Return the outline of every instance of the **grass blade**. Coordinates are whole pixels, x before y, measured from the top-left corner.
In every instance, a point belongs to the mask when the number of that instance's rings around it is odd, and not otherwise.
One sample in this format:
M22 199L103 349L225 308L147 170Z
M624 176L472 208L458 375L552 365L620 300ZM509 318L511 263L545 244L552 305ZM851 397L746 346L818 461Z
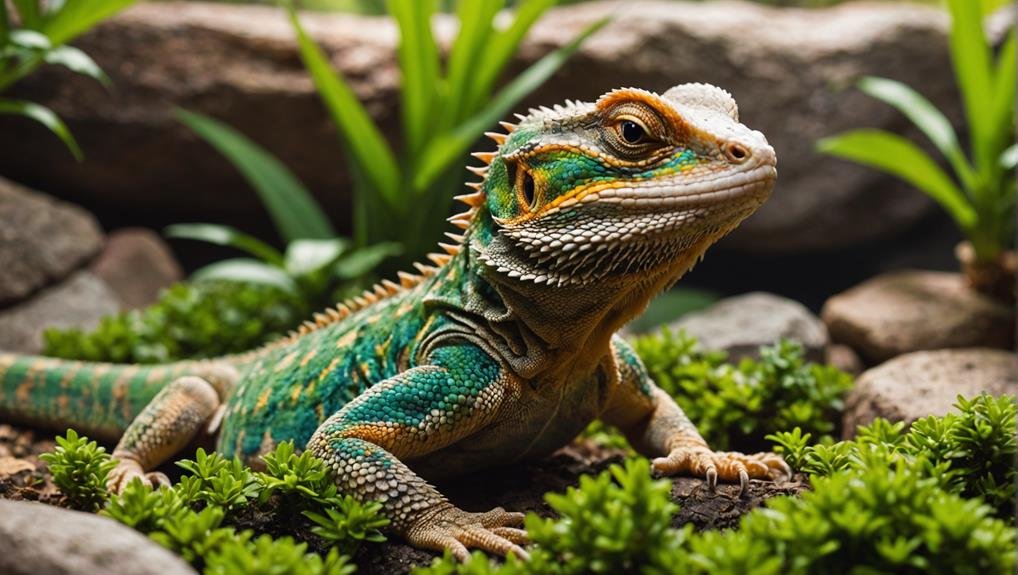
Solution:
M438 51L431 31L431 18L434 11L434 0L390 0L389 5L390 12L397 22L400 30L400 40L398 50L402 79L401 92L404 136L406 140L406 151L409 158L416 158L433 132L429 127L432 123L432 114L437 85L440 81Z
M39 12L39 6L37 0L11 0L11 3L16 10L20 19L22 27L33 30L37 29L41 23L41 16ZM6 3L3 8L6 10Z
M991 75L991 54L985 38L980 3L969 0L948 0L947 4L952 16L952 23L950 35L950 48L955 74L962 97L969 125L973 153L977 170L983 171L996 159L986 145L994 132L992 111L987 104L992 92Z
M444 109L438 131L443 133L457 125L477 108L468 108L468 98L473 84L483 69L492 64L488 61L489 45L494 35L493 20L497 13L504 5L504 0L460 0L457 12L460 29L449 55L448 70L448 100Z
M44 16L39 30L48 36L54 45L59 45L67 42L87 31L99 23L133 4L136 0L66 0L60 9Z
M235 258L220 261L196 270L190 277L191 281L223 280L258 284L276 287L295 295L299 294L299 289L295 282L284 272L280 269L257 260L246 258Z
M259 195L279 233L286 242L304 238L330 238L337 235L328 220L311 195L289 170L276 158L234 129L216 120L194 112L178 109L176 113L179 120L200 136L228 159Z
M449 165L457 160L464 154L483 131L504 117L523 99L559 70L572 54L576 52L585 40L608 23L611 18L604 18L587 27L568 44L552 52L533 64L506 86L501 91L487 106L460 125L455 131L436 140L429 148L414 181L414 189L423 190L436 180Z
M10 114L24 116L42 124L58 137L70 151L77 161L82 161L84 157L82 152L76 141L66 125L53 111L46 107L32 102L4 99L0 99L0 114Z
M400 194L401 179L399 166L390 147L348 85L331 66L318 45L308 36L300 23L295 9L288 5L286 9L297 37L301 57L308 70L350 156L356 164L354 168L360 172L375 192L380 194L394 211L405 212L407 206Z
M1003 44L996 64L994 78L994 86L992 98L993 124L998 129L993 140L997 145L1007 146L1014 138L1014 124L1016 84L1016 32L1012 30Z
M176 238L203 241L218 245L236 248L246 252L268 263L281 267L284 263L282 254L273 247L252 236L239 231L229 226L204 223L186 223L170 225L164 229L164 235L169 238Z
M45 61L50 64L61 65L76 73L90 77L96 80L108 89L112 86L110 79L92 58L79 49L71 46L60 46L45 53Z
M903 137L880 130L858 130L819 140L818 149L822 152L874 167L903 179L928 195L943 206L963 230L970 230L976 221L976 214L963 193L939 166L916 145Z
M955 131L946 117L926 98L906 84L893 80L875 77L865 77L858 84L860 90L874 98L892 106L911 120L933 143L950 162L966 190L973 190L976 185L976 176L964 155Z

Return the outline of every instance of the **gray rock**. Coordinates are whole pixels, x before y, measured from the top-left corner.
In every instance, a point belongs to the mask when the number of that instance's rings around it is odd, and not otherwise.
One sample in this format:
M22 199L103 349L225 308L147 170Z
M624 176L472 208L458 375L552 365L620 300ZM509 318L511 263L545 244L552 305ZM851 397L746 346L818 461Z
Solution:
M12 501L0 499L0 572L9 575L148 575L194 575L195 571L181 559L140 533L111 519L92 514L68 510L35 502Z
M727 246L760 251L799 251L853 246L905 229L933 207L929 199L889 176L816 153L817 138L862 126L904 131L909 124L899 113L850 88L860 74L889 76L917 86L952 118L960 119L960 108L948 58L945 14L936 8L905 3L856 3L816 10L779 9L741 2L630 2L620 11L615 2L591 2L553 9L538 23L508 68L514 72L571 39L581 28L609 13L615 20L590 40L572 60L525 104L553 104L567 98L593 99L608 89L628 85L660 90L687 81L711 82L730 90L740 103L742 119L768 135L780 158L780 180L771 201L726 240ZM108 71L118 89L111 94L90 81L53 68L19 82L14 95L37 100L61 113L83 144L90 161L77 164L48 132L29 122L0 118L0 170L90 204L117 205L125 219L156 224L197 218L254 226L269 224L253 193L231 166L172 117L174 105L201 111L230 123L280 157L314 191L330 213L348 214L350 185L334 133L296 53L292 32L277 8L164 2L140 4L75 42ZM307 13L302 21L349 81L390 140L398 143L398 69L395 64L396 29L386 18ZM448 17L436 18L437 35L447 41L455 27Z
M155 302L161 290L182 279L183 273L171 250L159 235L147 228L125 228L110 234L100 255L90 268L92 273L104 281L115 293L122 309L135 309L145 307Z
M901 271L878 276L828 300L821 313L833 341L853 347L867 362L876 363L912 351L967 347L990 347L1010 349L1014 341L1015 309L968 288L961 274L925 271Z
M28 353L40 353L43 348L42 334L48 328L53 327L90 329L96 326L102 317L120 311L116 296L103 281L87 271L75 272L66 282L44 290L32 298L0 312L0 350Z
M1018 359L1013 352L982 348L967 348L913 353L900 356L863 373L846 399L843 427L845 439L852 437L857 425L867 425L879 416L894 421L911 422L928 415L943 415L950 411L959 394L969 399L984 392L995 396L1018 393Z
M768 293L756 292L724 299L705 310L686 315L671 325L671 329L680 329L697 338L705 348L727 351L731 360L737 361L745 357L758 357L759 346L772 345L782 338L801 342L805 350L807 359L814 361L823 361L828 340L827 332L822 322L806 308L795 301Z
M63 279L99 251L103 240L101 230L93 217L82 209L38 193L0 177L0 241L0 302L0 306L16 301L45 286ZM16 156L24 158L23 153Z

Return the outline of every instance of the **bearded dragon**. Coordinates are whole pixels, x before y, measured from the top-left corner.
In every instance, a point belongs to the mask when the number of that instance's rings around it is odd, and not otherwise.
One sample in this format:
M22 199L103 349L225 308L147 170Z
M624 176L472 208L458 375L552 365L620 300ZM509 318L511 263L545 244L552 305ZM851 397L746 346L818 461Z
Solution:
M399 282L385 281L363 295L320 314L288 337L243 355L154 366L96 364L14 355L0 355L0 415L45 426L70 427L117 443L108 487L117 492L135 477L157 485L169 481L154 469L200 434L213 434L219 451L254 464L280 441L292 440L325 462L341 492L380 502L394 532L417 546L467 557L468 548L526 557L522 514L496 509L478 514L457 508L429 483L430 479L544 456L568 443L595 418L621 429L639 452L651 457L658 475L697 474L710 483L783 477L789 469L775 454L714 453L671 397L657 387L629 345L614 333L694 265L707 249L766 201L776 179L776 156L763 135L739 123L736 102L726 91L704 84L682 84L660 94L637 89L614 89L592 103L574 102L534 110L490 137L499 144L495 152L473 154L485 164L471 169L481 177L461 199L469 209L449 220L462 231L415 274L399 273Z

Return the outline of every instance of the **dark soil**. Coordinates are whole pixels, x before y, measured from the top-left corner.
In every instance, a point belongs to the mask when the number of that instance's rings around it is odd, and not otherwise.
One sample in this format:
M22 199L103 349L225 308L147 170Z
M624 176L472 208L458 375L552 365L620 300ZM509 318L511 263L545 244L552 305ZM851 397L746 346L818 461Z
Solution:
M576 443L561 450L543 461L477 473L442 482L438 487L457 505L467 510L482 511L498 506L515 511L532 511L543 516L553 515L542 496L548 491L562 491L577 484L581 475L596 474L623 460L623 452L603 449L589 443ZM737 485L719 485L715 494L711 493L703 480L690 478L675 478L671 494L681 509L674 519L675 526L691 523L697 529L731 528L735 526L741 516L772 496L799 494L808 487L800 479L779 485L769 482L751 480L747 494L739 498ZM65 504L38 455L54 449L52 434L0 423L0 498L31 500L61 506ZM249 508L232 522L242 529L248 528L276 536L289 535L308 542L311 548L320 551L327 550L326 543L310 533L310 523L282 501L270 501L267 509ZM355 557L359 575L405 573L415 566L429 564L436 555L410 547L395 537L383 543L364 545Z

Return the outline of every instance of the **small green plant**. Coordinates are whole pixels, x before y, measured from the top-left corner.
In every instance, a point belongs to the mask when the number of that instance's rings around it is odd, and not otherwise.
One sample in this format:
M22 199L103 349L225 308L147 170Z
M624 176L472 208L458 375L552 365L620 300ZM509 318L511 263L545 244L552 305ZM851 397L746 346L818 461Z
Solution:
M265 472L258 473L257 477L263 488L265 497L278 493L291 501L295 498L316 503L325 506L337 503L342 499L338 497L335 484L332 480L324 463L307 451L296 455L293 441L285 441L279 443L273 452L261 456L266 466Z
M1018 161L1018 146L1014 145L1014 106L1016 75L1015 33L1012 29L995 59L985 36L980 2L969 0L947 0L952 19L950 38L951 56L957 82L963 100L970 141L970 160L966 156L948 119L922 95L904 83L882 78L866 77L858 84L861 91L898 109L919 128L947 160L954 172L954 180L914 143L895 134L880 130L858 130L821 140L818 145L821 151L874 167L900 177L929 195L948 212L971 243L978 263L993 264L1003 250L1013 243L1015 186L1014 169Z
M205 575L234 575L238 574L253 575L350 575L356 572L356 566L349 563L349 558L333 548L325 557L307 552L307 543L297 543L290 537L274 539L267 535L263 535L251 541L232 540L208 555L204 571Z
M713 448L758 451L765 447L763 439L766 434L797 427L819 436L832 435L836 430L837 415L843 410L843 396L852 386L852 378L834 367L805 362L801 345L787 341L761 348L760 360L745 359L737 365L726 363L724 352L703 350L695 339L682 332L675 333L665 328L660 333L636 338L632 344L655 382L673 397Z
M377 502L361 503L348 495L336 500L335 507L330 506L325 509L325 514L303 511L303 515L315 523L312 532L327 541L336 545L338 549L347 554L352 554L362 541L375 542L384 542L385 538L379 530L389 524L389 520L381 516L382 506Z
M116 465L104 448L85 437L81 437L72 429L68 429L65 436L56 436L57 446L53 452L44 454L40 458L47 463L55 484L67 498L72 507L87 511L95 511L107 500L106 480L109 473Z
M44 332L45 345L44 354L49 356L88 361L105 361L119 363L163 363L183 359L212 357L249 350L284 334L298 326L311 311L306 303L286 291L265 285L209 280L173 285L162 294L158 302L148 308L105 317L93 331L87 332L77 329L49 329Z
M109 87L109 79L97 64L84 52L66 44L73 39L132 4L135 0L67 0L56 2L37 0L13 0L0 4L0 93L46 64L61 65L76 73L90 77ZM40 123L57 136L78 160L84 158L81 150L64 122L49 108L33 102L0 98L0 114L14 114L26 117Z
M207 454L204 449L200 448L196 451L195 460L179 460L176 465L192 474L182 477L179 486L180 491L188 501L201 501L210 506L218 507L229 513L246 506L248 502L259 497L261 490L255 475L236 458L228 460L217 453Z

